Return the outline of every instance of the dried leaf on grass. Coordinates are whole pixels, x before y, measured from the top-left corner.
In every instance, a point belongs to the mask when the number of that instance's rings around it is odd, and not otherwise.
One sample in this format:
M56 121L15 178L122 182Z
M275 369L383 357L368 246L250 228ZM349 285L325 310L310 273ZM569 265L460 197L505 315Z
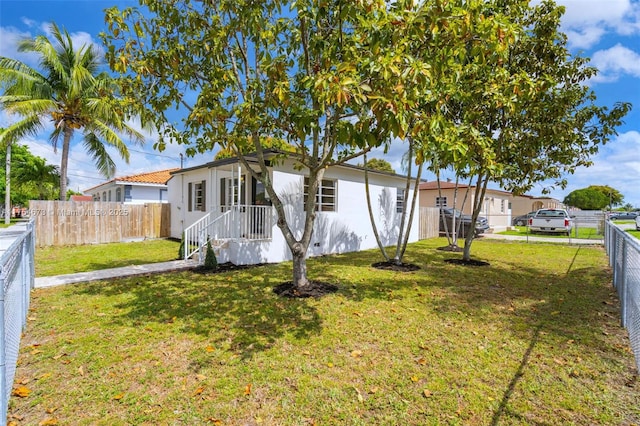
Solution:
M28 388L25 386L19 386L13 390L12 395L17 396L23 398L28 397L32 391Z
M244 395L250 395L251 393L252 384L247 384L244 391Z
M59 424L58 420L55 418L47 418L39 423L39 426L54 426Z

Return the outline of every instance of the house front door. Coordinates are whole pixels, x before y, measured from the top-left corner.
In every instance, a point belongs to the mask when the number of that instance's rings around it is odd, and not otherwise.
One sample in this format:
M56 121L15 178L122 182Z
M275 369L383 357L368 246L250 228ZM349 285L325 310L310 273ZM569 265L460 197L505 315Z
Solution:
M251 230L253 234L263 234L265 230L266 219L269 212L269 206L271 206L271 202L265 189L264 184L252 176L252 187L251 204L256 207L252 209L252 223Z

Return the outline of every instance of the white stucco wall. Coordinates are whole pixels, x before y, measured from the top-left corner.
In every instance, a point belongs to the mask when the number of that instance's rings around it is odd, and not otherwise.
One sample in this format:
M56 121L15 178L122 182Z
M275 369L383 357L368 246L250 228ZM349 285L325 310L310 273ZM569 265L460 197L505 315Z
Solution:
M131 200L125 202L125 185L113 182L111 183L102 185L90 191L85 191L85 194L94 197L99 196L101 201L107 201L116 202L116 191L119 187L121 191L121 202L128 204L138 204L168 202L168 191L166 191L161 200L161 189L167 189L163 186L148 184L136 184L134 183L126 184L131 186L130 192ZM106 200L102 197L106 194Z
M309 256L355 251L377 247L367 208L363 173L357 170L344 168L329 168L323 178L337 180L336 212L317 212L314 227L314 232L308 252ZM229 171L202 168L175 175L168 181L169 199L171 206L171 237L180 238L184 228L203 216L205 212L188 212L186 207L188 199L187 191L188 183L207 179L207 209L217 208L219 200L218 182L220 178L230 176ZM396 210L397 187L404 188L405 182L402 178L371 173L370 178L370 191L374 214L379 233L385 245L396 244L400 217ZM271 241L229 242L221 261L227 258L236 264L272 263L291 259L291 254L276 220L274 220ZM284 202L288 223L299 236L302 232L304 216L303 207L303 190L304 174L285 164L278 168L285 170L271 172L274 188ZM412 224L409 241L414 242L418 240L418 214L416 213ZM406 208L408 208L412 195L411 191L406 198Z

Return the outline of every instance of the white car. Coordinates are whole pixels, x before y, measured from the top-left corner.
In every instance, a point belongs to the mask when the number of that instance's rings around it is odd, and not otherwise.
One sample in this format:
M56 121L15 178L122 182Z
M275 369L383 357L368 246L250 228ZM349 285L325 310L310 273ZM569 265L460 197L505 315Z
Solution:
M635 227L637 231L640 231L640 216L637 216L635 219Z

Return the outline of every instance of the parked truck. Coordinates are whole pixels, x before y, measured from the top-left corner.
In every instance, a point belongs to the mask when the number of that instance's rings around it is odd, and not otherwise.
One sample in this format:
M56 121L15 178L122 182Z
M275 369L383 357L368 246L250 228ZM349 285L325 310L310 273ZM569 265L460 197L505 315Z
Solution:
M558 209L539 209L533 217L529 218L528 227L530 232L551 233L562 233L569 236L573 227L573 221L572 219L566 210Z

